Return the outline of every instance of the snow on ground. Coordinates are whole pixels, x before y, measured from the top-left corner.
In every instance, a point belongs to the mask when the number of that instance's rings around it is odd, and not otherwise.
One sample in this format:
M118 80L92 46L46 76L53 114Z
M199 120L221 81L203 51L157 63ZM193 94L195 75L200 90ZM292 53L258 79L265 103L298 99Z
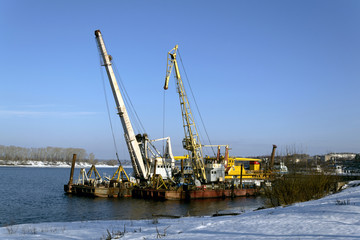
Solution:
M24 162L22 161L8 161L7 160L6 165L4 160L0 160L0 167L43 167L52 168L56 167L61 168L69 168L72 166L65 162L51 162L33 161L29 160ZM90 168L91 164L90 163L80 162L76 162L75 168ZM96 164L97 169L98 168L114 168L119 166L112 166L104 164ZM131 166L122 166L125 168L131 168Z
M360 181L352 182L349 187L341 192L321 199L292 205L287 207L280 207L248 212L235 216L209 217L185 217L177 219L160 219L140 220L94 221L66 223L67 222L49 223L16 225L0 228L0 239L105 239L109 234L122 239L188 239L263 239L360 239Z

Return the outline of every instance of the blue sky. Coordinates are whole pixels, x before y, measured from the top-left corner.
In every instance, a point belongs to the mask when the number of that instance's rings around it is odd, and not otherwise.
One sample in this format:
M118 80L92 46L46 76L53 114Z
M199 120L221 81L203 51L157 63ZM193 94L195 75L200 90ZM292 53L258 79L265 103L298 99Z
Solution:
M163 133L163 88L166 66L166 53L178 43L183 63L212 144L230 144L232 155L244 156L270 154L273 143L277 144L280 152L295 146L298 151L313 155L331 152L360 152L360 82L360 1L352 1L162 1L20 1L0 0L1 53L0 58L1 69L0 120L0 145L13 145L25 147L44 147L48 146L85 148L88 153L93 152L98 159L110 159L116 157L107 113L98 54L94 38L94 30L98 29L102 31L108 51L113 57L131 100L147 132L152 139L171 136L175 155L185 154L181 147L183 132L179 104L173 80L165 96L165 125ZM120 158L129 158L123 140L123 132L118 119L107 79L105 79Z

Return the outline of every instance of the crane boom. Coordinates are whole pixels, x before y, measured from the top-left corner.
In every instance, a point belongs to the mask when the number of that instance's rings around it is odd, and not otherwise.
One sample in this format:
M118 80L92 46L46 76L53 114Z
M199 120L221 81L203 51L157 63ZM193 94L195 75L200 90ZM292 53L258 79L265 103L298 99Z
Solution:
M100 30L96 30L95 33L96 38L100 51L103 61L110 83L117 108L119 117L120 117L124 132L125 140L126 141L131 160L135 174L135 176L141 179L147 179L149 174L149 170L145 165L143 156L142 156L139 144L137 140L132 126L127 112L125 104L119 89L112 66L111 61L111 56L107 53L103 39Z
M203 158L202 148L199 136L194 120L191 110L190 106L180 74L176 56L178 45L176 45L173 49L168 52L167 61L167 68L164 89L166 90L168 89L169 79L173 68L175 68L175 74L177 87L177 91L179 95L179 97L182 115L185 137L183 141L183 147L191 153L191 157L193 170L196 178L200 179L206 183L206 176Z

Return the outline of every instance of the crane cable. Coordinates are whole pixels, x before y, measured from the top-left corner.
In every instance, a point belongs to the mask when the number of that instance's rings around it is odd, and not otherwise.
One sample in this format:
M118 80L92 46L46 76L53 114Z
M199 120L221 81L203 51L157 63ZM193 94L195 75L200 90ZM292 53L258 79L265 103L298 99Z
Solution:
M125 102L125 105L128 106L128 111L131 116L131 120L132 118L134 122L134 124L138 132L141 132L146 133L146 131L141 121L133 104L127 92L124 84L120 75L117 67L115 63L113 61L112 64L114 66L115 74L118 80L120 89L123 94L123 98Z
M190 82L187 75L183 62L181 56L179 49L177 50L179 55L179 56L183 71L184 71L185 77L187 82L193 99L198 113L204 130L206 134L207 138L208 142L209 140L210 145L212 145L206 128L201 114L197 103L191 87ZM213 147L211 147L212 150L214 155L216 155Z
M147 133L147 132L134 106L129 95L126 90L124 83L120 75L117 67L115 63L113 61L112 63L115 75L118 80L119 86L121 92L126 106L129 114L129 116L136 129L139 133ZM148 143L153 149L156 152L160 155L160 154L154 145L153 145L150 140ZM155 156L156 154L157 153L153 154Z

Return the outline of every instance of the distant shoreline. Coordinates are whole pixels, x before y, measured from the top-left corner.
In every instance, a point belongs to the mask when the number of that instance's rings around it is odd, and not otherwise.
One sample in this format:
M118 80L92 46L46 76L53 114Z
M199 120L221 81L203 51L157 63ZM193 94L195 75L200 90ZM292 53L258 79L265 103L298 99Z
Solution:
M0 160L0 167L12 167L31 168L35 168L33 167L40 168L71 168L71 165L65 162L56 162L52 163L39 161L10 161ZM89 168L93 165L85 162L75 163L75 168ZM100 164L96 164L94 165L98 168L116 168L119 166L117 165L109 165L101 163ZM127 168L131 168L133 167L129 165L125 165L122 167Z
M59 165L48 165L44 166L34 165L0 165L0 167L16 168L71 168L71 166ZM118 166L100 165L96 165L97 168L117 168ZM75 168L90 168L91 166L92 165L86 166L80 166L76 165ZM123 168L130 168L130 166L126 166Z

